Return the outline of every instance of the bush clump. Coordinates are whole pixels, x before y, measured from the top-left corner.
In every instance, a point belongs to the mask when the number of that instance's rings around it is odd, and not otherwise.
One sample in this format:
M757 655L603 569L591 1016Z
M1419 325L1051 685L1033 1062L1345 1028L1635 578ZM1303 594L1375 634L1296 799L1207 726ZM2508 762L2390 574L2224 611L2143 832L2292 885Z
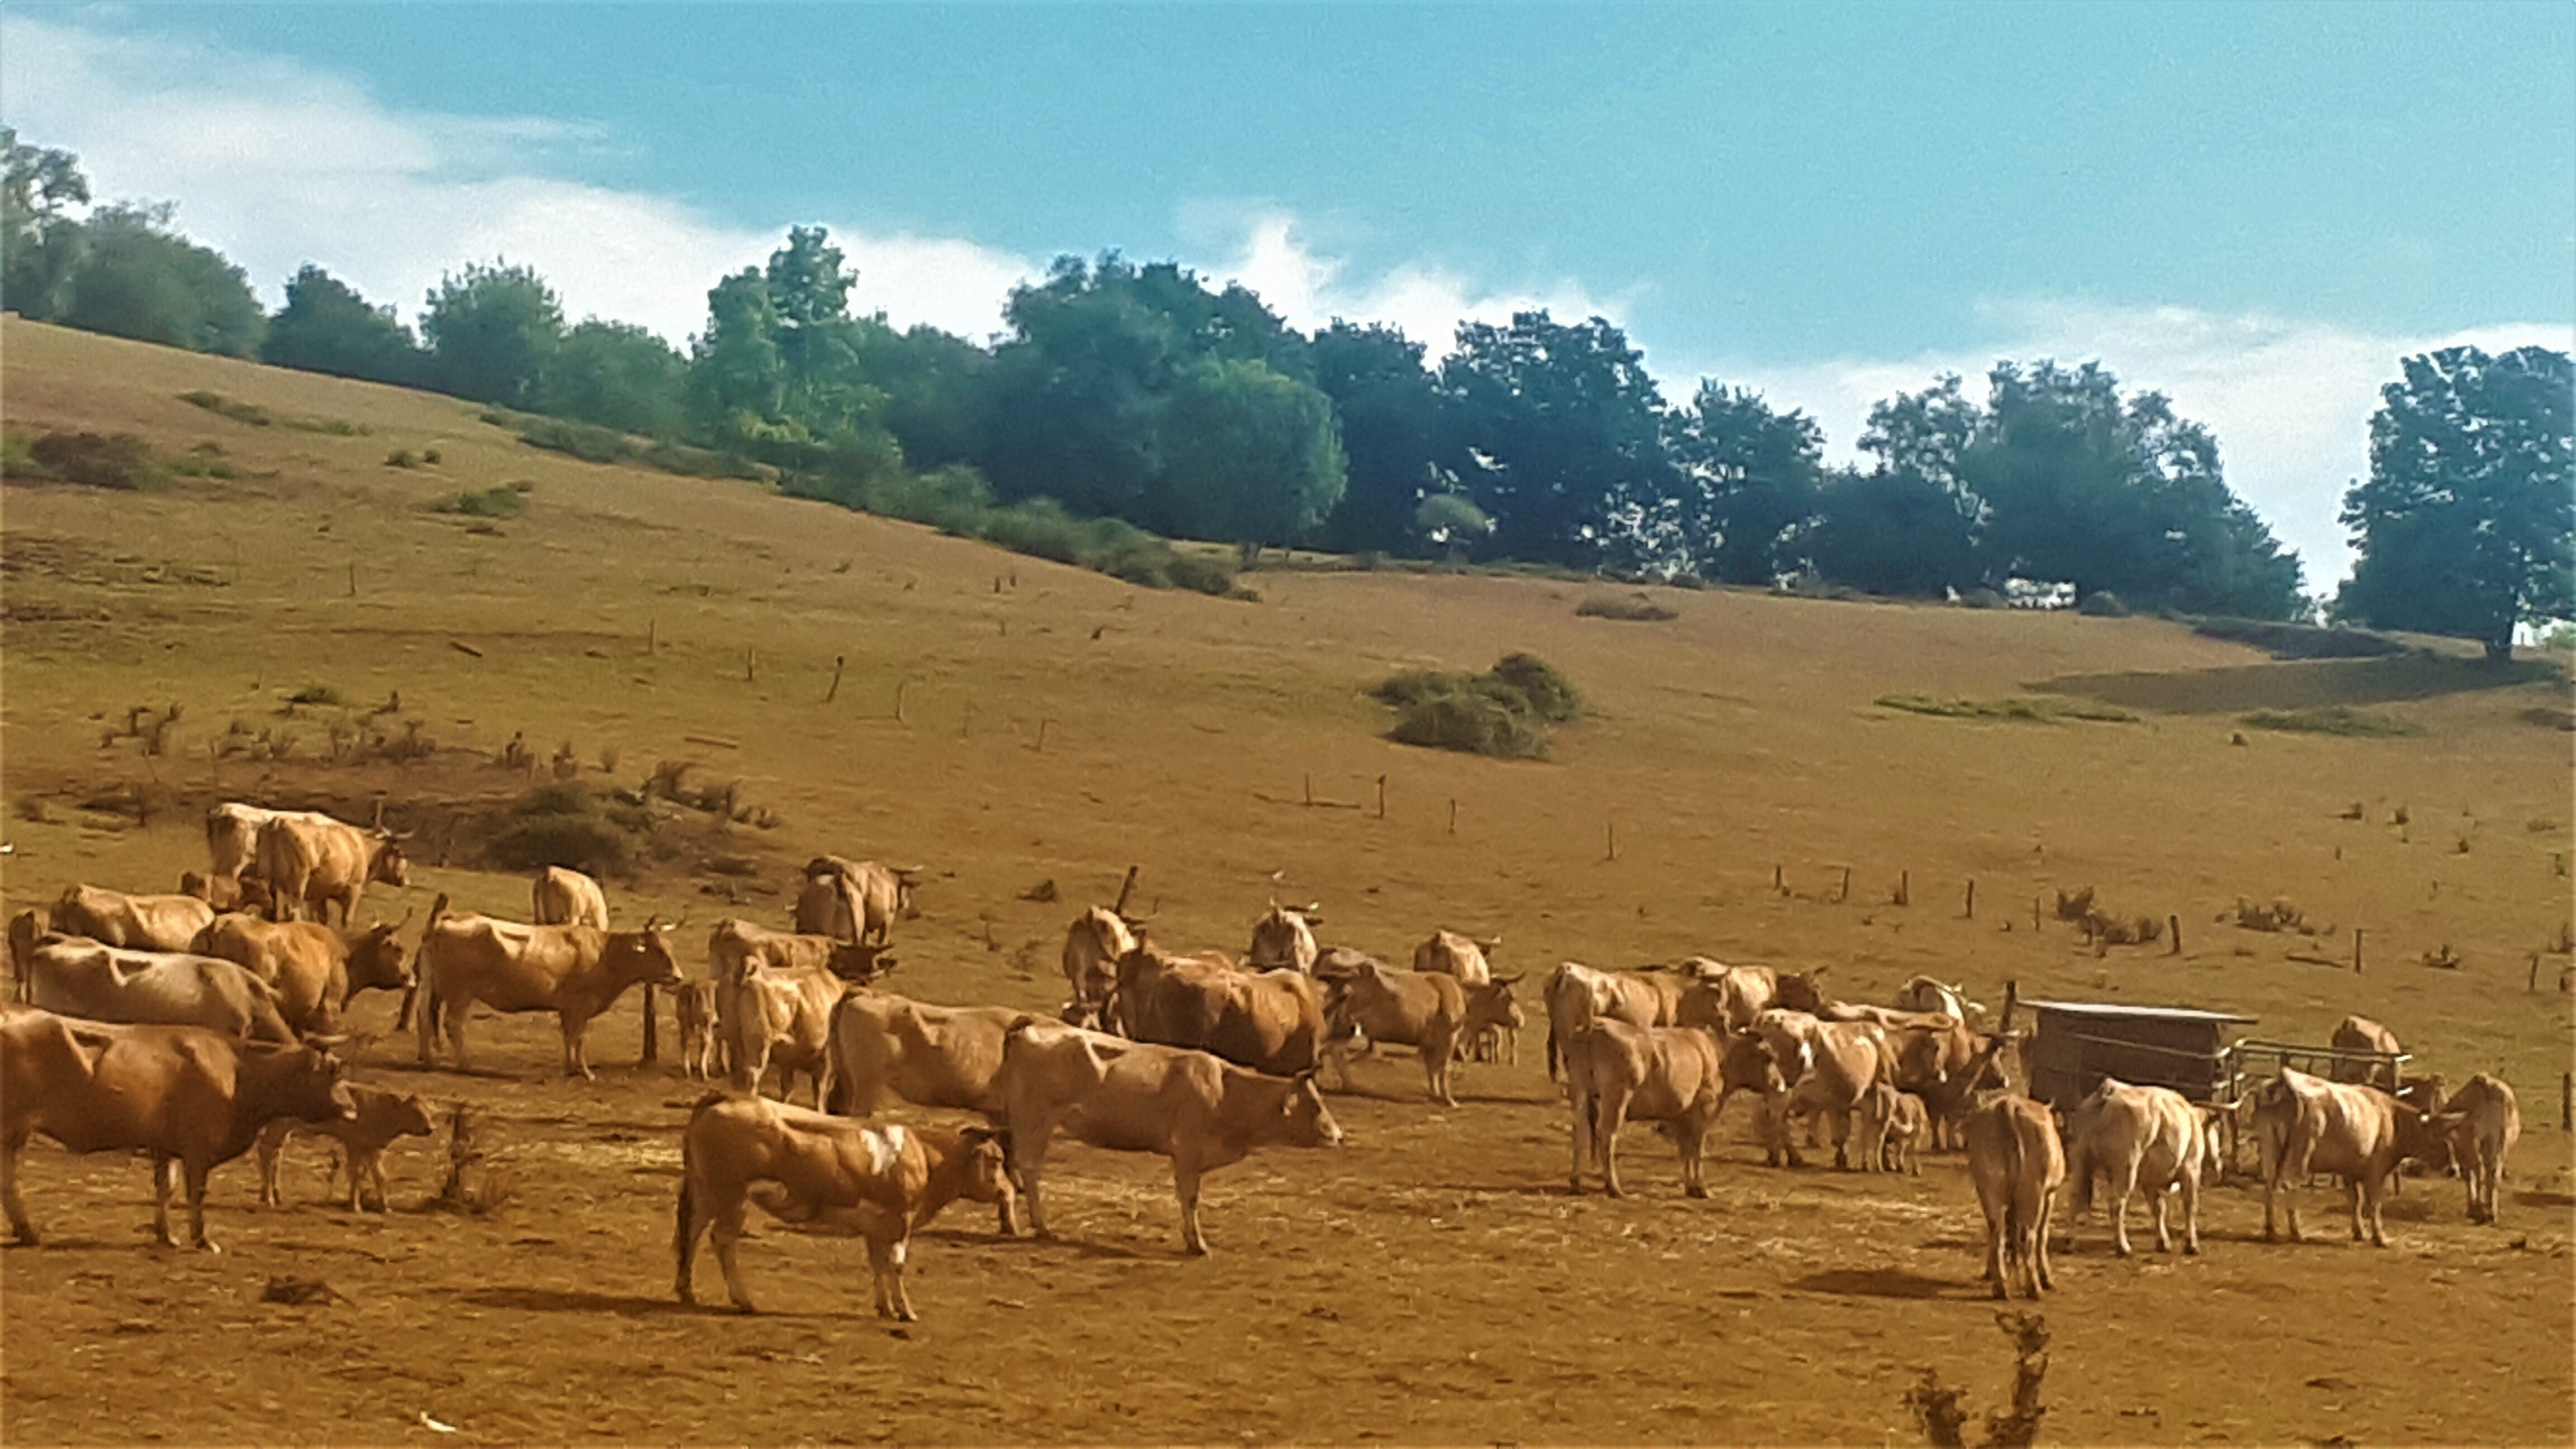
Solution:
M663 439L637 437L592 424L517 412L495 407L481 412L481 421L510 430L527 445L601 464L635 463L683 476L764 480L771 475L758 463L736 454L689 446Z
M48 432L28 445L29 476L48 477L63 481L119 490L141 489L166 481L167 472L155 459L149 444L136 435L123 433L104 435L91 432Z
M2079 613L2086 616L2115 618L2128 617L2132 610L2111 590L2093 590L2085 593L2080 600L2077 607Z
M1579 604L1575 612L1580 617L1595 617L1621 621L1644 622L1668 621L1678 617L1677 611L1659 603L1641 592L1627 597L1596 595L1588 597Z
M1482 674L1429 670L1405 670L1378 683L1368 693L1399 711L1390 737L1402 743L1463 751L1502 758L1545 758L1552 726L1578 718L1586 709L1579 691L1562 673L1531 654L1513 653Z
M466 490L432 508L436 512L484 519L514 517L522 510L528 487L517 482L475 490Z
M179 400L249 426L262 427L278 426L293 430L341 436L365 435L370 429L344 419L300 416L273 412L263 407L204 390L193 390L179 395Z
M2421 732L2416 726L2395 717L2337 705L2297 710L2256 710L2241 717L2240 722L2250 728L2284 732L2317 733L2351 737L2380 738L2414 735Z
M576 869L595 876L627 874L634 857L634 835L649 828L649 818L631 807L604 806L599 796L578 780L546 782L522 794L487 836L484 849L490 865L499 869L528 870L550 865Z
M2140 717L2131 711L2104 704L2019 697L1992 700L1944 699L1914 694L1889 694L1875 699L1877 706L1937 717L2053 723L2068 719L2098 722L2134 722Z
M2203 636L2250 645L2285 660L2384 657L2407 653L2407 645L2387 636L2360 629L2219 617L2197 620L2193 630Z

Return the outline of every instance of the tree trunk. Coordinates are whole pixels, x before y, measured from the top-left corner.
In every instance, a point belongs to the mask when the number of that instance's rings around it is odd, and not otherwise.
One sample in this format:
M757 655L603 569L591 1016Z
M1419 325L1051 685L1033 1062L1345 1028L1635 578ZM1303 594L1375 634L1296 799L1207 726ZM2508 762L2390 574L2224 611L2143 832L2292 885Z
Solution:
M2510 660L2512 648L2512 630L2509 624L2500 637L2489 637L2484 641L2485 657L2489 662L2504 662Z

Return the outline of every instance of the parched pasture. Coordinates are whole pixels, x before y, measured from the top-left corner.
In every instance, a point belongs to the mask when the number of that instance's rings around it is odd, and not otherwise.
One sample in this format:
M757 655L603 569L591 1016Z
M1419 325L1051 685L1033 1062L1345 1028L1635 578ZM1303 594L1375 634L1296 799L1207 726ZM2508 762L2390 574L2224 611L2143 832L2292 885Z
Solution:
M782 924L793 867L820 850L930 866L891 987L929 1000L1053 1007L1062 927L1135 865L1157 940L1238 950L1268 900L1324 902L1320 938L1397 959L1436 925L1502 938L1501 971L1712 957L1826 972L1838 994L1878 1000L1915 972L2031 996L2201 1005L2259 1017L2263 1037L2320 1042L2348 1011L2385 1021L2431 1070L2506 1075L2526 1116L2497 1228L2471 1227L2456 1182L2410 1179L2378 1252L2344 1242L2339 1190L2303 1194L2308 1245L2262 1245L2258 1192L2210 1193L2201 1258L2111 1258L2102 1219L2061 1222L2046 1437L2067 1442L2564 1442L2576 1428L2575 1191L2557 1097L2568 1053L2569 736L2525 717L2567 705L2564 681L2467 688L2264 657L2171 624L1654 590L1679 617L1645 625L1577 616L1586 586L1538 579L1256 572L1257 603L1162 593L732 484L585 464L523 447L461 403L10 323L3 334L8 427L136 432L172 455L214 441L241 474L128 493L11 480L0 496L0 886L13 913L77 882L159 891L201 862L203 806L221 797L372 808L427 849L411 891L372 888L360 916L459 906L523 915L525 879L476 867L474 823L531 783L491 762L516 733L543 759L569 741L588 781L629 787L670 759L772 823L680 819L608 886L618 925L679 917L692 970L723 914ZM1900 1397L1932 1365L1982 1414L2008 1387L2011 1353L1977 1284L1979 1217L1956 1154L1927 1154L1922 1178L1765 1169L1732 1111L1703 1202L1683 1200L1669 1144L1638 1126L1623 1141L1630 1198L1567 1195L1568 1128L1529 1031L1517 1066L1466 1068L1455 1111L1425 1103L1410 1054L1393 1050L1333 1100L1346 1147L1263 1153L1208 1180L1209 1260L1184 1258L1165 1164L1059 1144L1047 1182L1060 1242L998 1241L986 1209L955 1207L914 1249L914 1326L874 1320L859 1247L766 1227L742 1252L763 1316L680 1309L669 1282L678 1125L698 1090L669 1065L641 1069L632 996L594 1031L595 1086L558 1081L551 1020L477 1018L478 1076L412 1070L408 1039L362 1049L361 1079L476 1106L508 1200L487 1215L427 1211L445 1145L406 1138L389 1156L394 1212L355 1216L321 1204L324 1146L289 1146L286 1210L258 1210L249 1158L215 1173L209 1256L151 1249L142 1164L31 1147L23 1181L46 1246L0 1253L0 1436L13 1442L618 1440L1914 1442ZM1482 668L1516 648L1557 663L1594 702L1545 763L1500 763L1397 747L1362 687L1400 667ZM1925 717L1873 700L2053 697L2109 674L2138 721ZM2033 901L2085 885L2113 912L2179 920L2184 940L2095 952ZM2332 702L2397 717L2420 732L2384 738L2237 730L2236 711ZM255 428L177 400L196 388L368 432ZM529 482L520 514L492 521L433 511L462 491ZM2295 901L2318 935L2221 924L2238 899ZM413 759L326 757L351 726L432 745ZM324 1278L350 1301L306 1308L261 1301L272 1275ZM176 706L157 754L120 731L133 709Z

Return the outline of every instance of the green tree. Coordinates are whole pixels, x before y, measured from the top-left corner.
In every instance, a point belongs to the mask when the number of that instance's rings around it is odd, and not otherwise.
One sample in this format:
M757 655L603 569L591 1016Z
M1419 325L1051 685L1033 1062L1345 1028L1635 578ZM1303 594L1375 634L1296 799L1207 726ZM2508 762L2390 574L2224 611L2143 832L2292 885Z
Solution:
M1250 557L1264 545L1287 545L1313 532L1339 499L1345 485L1345 460L1330 400L1313 387L1277 372L1264 361L1204 358L1182 378L1163 417L1162 465L1147 526L1166 533L1238 543Z
M1506 556L1586 567L1618 559L1623 549L1614 534L1650 531L1672 511L1679 483L1663 448L1662 397L1622 331L1598 316L1579 324L1558 324L1544 310L1519 313L1505 326L1469 322L1458 330L1459 349L1442 364L1441 379L1456 471L1469 497L1495 521L1494 551Z
M1974 539L1974 501L1913 469L1882 466L1870 471L1836 470L1825 475L1817 495L1817 519L1804 547L1809 559L1823 578L1873 593L1895 596L1941 596L1947 588L1970 588L1980 583Z
M1312 356L1316 385L1334 402L1347 459L1348 485L1325 526L1326 546L1348 552L1410 552L1421 535L1414 518L1426 494L1454 481L1439 465L1443 398L1437 378L1424 366L1425 347L1392 327L1336 321L1313 337Z
M1797 538L1816 513L1822 469L1823 432L1803 412L1776 412L1760 394L1704 380L1690 406L1671 415L1666 449L1685 481L1681 504L1684 540L1699 573L1733 584L1767 585L1798 566Z
M420 326L430 353L430 375L436 387L457 396L519 408L533 407L540 377L563 332L563 314L556 294L533 269L496 260L491 266L469 263L461 273L444 276L439 287L429 293Z
M2386 385L2370 427L2371 476L2347 492L2340 520L2353 531L2361 559L2336 600L2336 616L2361 623L2470 637L2482 642L2490 658L2508 658L2516 624L2576 613L2576 422L2570 421L2576 377L2567 354L2531 345L2496 356L2465 346L2404 359L2402 380Z
M1451 562L1459 561L1472 546L1489 536L1493 530L1493 520L1462 494L1441 492L1423 496L1413 515L1412 528L1423 543L1444 550Z
M0 304L40 321L54 317L66 301L66 286L79 251L82 227L64 213L67 207L89 203L91 193L72 153L21 143L14 128L0 127L0 153L5 153L5 173L0 173Z
M764 267L725 277L709 295L709 323L695 346L688 383L689 409L701 429L721 441L788 449L773 456L795 466L812 466L822 453L840 450L877 459L898 451L880 422L887 396L864 377L863 354L888 331L881 320L851 318L846 298L856 279L823 228L795 227Z
M762 274L754 268L724 278L710 291L707 329L695 340L688 382L689 406L701 430L720 439L750 438L774 434L784 410L785 367L778 343L779 323Z
M914 467L926 470L972 461L982 448L989 420L992 353L966 340L924 323L900 332L881 324L862 322L859 340L858 375L886 396L882 420Z
M676 436L682 425L688 361L655 334L643 327L591 318L569 330L547 357L537 391L539 410L627 432L664 437Z
M176 234L168 227L173 210L167 205L145 206L112 205L96 209L82 225L78 254L67 282L67 298L54 319L72 327L201 351L248 357L256 354L265 318L243 271L216 252Z
M396 319L392 308L370 306L359 293L310 262L285 284L286 305L271 319L261 345L261 360L278 366L402 385L417 385L424 377L426 361L408 328Z

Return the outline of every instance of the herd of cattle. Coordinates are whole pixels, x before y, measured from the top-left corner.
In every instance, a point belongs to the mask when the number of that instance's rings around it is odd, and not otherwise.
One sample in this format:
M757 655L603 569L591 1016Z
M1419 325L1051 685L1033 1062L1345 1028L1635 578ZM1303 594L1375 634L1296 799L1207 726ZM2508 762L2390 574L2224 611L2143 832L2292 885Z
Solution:
M381 1153L396 1136L432 1131L422 1099L347 1080L345 1009L361 990L395 991L425 1067L442 1037L461 1071L474 1009L556 1014L566 1074L589 1078L586 1028L633 986L673 993L684 1072L714 1083L685 1125L674 1241L679 1298L694 1302L693 1259L710 1236L734 1305L752 1307L735 1259L749 1204L784 1222L866 1240L881 1314L912 1318L901 1277L910 1234L958 1198L997 1206L1000 1232L1049 1234L1041 1184L1055 1137L1169 1158L1188 1251L1208 1251L1198 1212L1202 1177L1265 1146L1340 1142L1317 1078L1328 1067L1347 1091L1353 1057L1397 1044L1417 1051L1430 1099L1451 1107L1458 1062L1517 1058L1520 977L1494 974L1485 943L1442 929L1399 968L1347 948L1319 949L1306 911L1271 906L1244 956L1165 951L1115 908L1088 908L1069 925L1061 959L1071 997L1057 1019L1002 1006L935 1006L880 989L918 872L824 855L809 863L788 932L729 918L711 932L706 979L687 978L659 921L614 931L597 882L558 867L535 878L530 923L454 910L439 896L411 953L397 924L352 924L368 884L408 885L401 836L322 815L223 804L207 817L210 870L185 874L179 895L130 895L81 885L8 923L16 996L0 1010L0 1196L18 1242L37 1241L17 1185L21 1151L40 1132L73 1152L126 1151L151 1159L157 1236L170 1247L169 1195L184 1180L192 1243L209 1250L202 1213L210 1170L258 1147L264 1203L277 1203L277 1153L291 1132L318 1131L342 1143L351 1210L386 1205ZM2078 1212L2108 1183L2115 1251L2128 1256L2130 1202L2144 1193L2162 1251L2171 1251L2170 1204L2179 1199L2183 1252L2199 1251L2199 1194L2225 1168L2217 1115L2168 1089L2105 1080L2063 1114L2027 1096L2018 1032L1972 1028L1985 1010L1954 986L1918 976L1887 1006L1831 1000L1807 974L1692 960L1628 972L1561 964L1542 983L1547 1065L1572 1112L1571 1186L1622 1194L1616 1142L1629 1121L1657 1122L1678 1148L1685 1192L1705 1197L1703 1150L1730 1099L1750 1098L1770 1165L1794 1167L1828 1130L1837 1168L1918 1171L1922 1149L1962 1149L1987 1224L1985 1278L1996 1296L2051 1287L2046 1228L2070 1180ZM2282 1191L2315 1172L2346 1179L2354 1238L2384 1245L2380 1202L2408 1161L2460 1172L2473 1220L2494 1221L2497 1180L2520 1127L2512 1089L2483 1073L2448 1095L2437 1079L2333 1081L2286 1069L2252 1097L2270 1240ZM964 1130L871 1124L894 1101L980 1116ZM2387 1029L2353 1018L2336 1043L2394 1052ZM813 1106L790 1103L802 1077Z

